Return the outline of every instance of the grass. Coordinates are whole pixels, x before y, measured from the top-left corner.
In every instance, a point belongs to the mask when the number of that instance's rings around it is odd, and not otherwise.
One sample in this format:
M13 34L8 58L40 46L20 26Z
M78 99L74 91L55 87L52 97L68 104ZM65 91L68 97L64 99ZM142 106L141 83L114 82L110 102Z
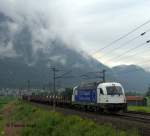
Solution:
M0 96L0 109L4 107L3 106L10 102L11 101L15 99L14 97L8 96Z
M9 103L14 100L15 100L15 98L10 96L0 96L0 136L3 135L2 131L3 133L3 129L5 122L5 121L4 117L2 113L4 107Z
M120 130L116 132L116 129L110 124L99 125L94 122L90 120L83 119L77 116L64 116L58 113L50 111L46 111L39 108L37 108L31 105L24 102L19 101L15 101L11 103L6 105L2 110L8 109L8 107L11 107L11 111L9 115L9 121L8 119L4 119L6 124L7 121L12 122L15 124L20 123L25 125L25 127L19 128L19 131L13 130L14 132L13 131L14 136L16 135L25 136L117 136L115 135L124 136L137 136L134 130L130 130L130 132L126 133L125 131L121 130ZM2 133L6 130L1 130Z
M128 106L128 110L130 111L134 111L143 112L150 113L150 107L142 106Z

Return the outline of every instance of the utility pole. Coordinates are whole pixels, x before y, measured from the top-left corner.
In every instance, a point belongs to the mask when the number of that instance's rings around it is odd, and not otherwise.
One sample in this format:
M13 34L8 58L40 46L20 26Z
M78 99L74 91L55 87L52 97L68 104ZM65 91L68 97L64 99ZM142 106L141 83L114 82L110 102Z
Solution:
M29 94L30 91L30 80L28 80L27 85L27 90Z
M49 82L48 83L49 95L51 95L51 71L50 73L51 68L49 71L49 78L48 76Z
M54 67L52 68L53 72L53 98L54 96L53 101L53 109L55 112L56 105L55 101L56 93L56 83L55 85L56 79L56 68Z
M53 72L53 109L55 112L56 106L56 79L58 79L62 78L66 75L70 73L71 71L66 72L59 76L56 76L56 72L57 72L61 71L57 69L56 68L55 66L51 68Z

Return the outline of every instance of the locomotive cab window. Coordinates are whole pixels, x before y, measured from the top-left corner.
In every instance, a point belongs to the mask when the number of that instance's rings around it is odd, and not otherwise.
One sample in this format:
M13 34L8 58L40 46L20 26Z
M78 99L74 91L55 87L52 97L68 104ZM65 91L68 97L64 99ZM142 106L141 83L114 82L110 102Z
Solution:
M107 94L110 95L122 95L123 94L122 89L120 86L108 86L107 88L106 86L107 92Z
M100 87L100 94L103 95L104 95L104 93L102 89Z

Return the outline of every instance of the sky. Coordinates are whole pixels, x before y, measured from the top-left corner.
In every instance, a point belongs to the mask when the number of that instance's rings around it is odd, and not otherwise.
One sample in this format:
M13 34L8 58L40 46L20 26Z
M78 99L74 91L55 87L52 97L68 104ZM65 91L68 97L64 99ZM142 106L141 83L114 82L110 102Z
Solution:
M126 34L137 27L149 20L150 20L150 0L124 0L126 1L118 0L56 0L4 0L0 0L0 11L3 12L14 19L16 22L10 25L12 33L18 30L22 24L27 24L32 30L33 43L38 39L43 43L39 45L35 44L34 49L40 48L44 48L47 44L46 44L49 39L53 39L58 36L59 36L67 43L68 47L73 48L78 50L80 49L86 52L90 55L97 59L101 62L111 67L118 65L125 64L136 64L141 66L147 69L150 69L150 56L149 58L150 50L150 44L143 44L150 39L150 23L145 25L133 33L123 39L108 47L106 45ZM131 49L139 45L139 47L131 52ZM147 32L144 36L140 36L140 34L147 31ZM10 42L9 49L9 53L12 46ZM5 48L0 48L1 52ZM107 47L103 50L100 50L104 47Z

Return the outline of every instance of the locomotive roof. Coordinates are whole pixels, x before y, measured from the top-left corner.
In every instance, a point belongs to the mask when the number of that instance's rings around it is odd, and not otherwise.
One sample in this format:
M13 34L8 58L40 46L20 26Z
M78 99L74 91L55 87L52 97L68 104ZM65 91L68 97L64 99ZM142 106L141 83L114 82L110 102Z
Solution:
M81 89L88 89L97 88L97 86L102 82L90 82L86 83L82 83L76 88Z

